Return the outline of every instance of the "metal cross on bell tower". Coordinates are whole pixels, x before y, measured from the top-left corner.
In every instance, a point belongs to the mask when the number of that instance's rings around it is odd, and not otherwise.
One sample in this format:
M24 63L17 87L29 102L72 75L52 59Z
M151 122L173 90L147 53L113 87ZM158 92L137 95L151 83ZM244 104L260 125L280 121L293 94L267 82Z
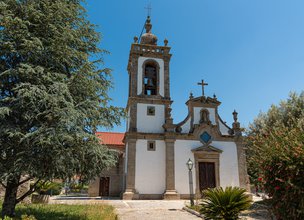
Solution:
M151 13L152 7L151 6L151 2L150 2L146 5L148 6L144 8L147 10L147 16L150 17L151 17Z
M201 82L197 84L202 86L202 96L206 96L204 94L204 86L207 86L208 84L209 83L205 83L204 80L201 80Z

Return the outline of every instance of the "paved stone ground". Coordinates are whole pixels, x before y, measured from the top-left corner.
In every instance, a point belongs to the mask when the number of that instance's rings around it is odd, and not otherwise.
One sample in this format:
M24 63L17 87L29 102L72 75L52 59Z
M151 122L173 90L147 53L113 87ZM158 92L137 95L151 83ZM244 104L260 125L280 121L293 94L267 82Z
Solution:
M165 200L121 200L113 198L107 199L102 199L99 197L94 198L90 197L57 196L51 197L50 204L108 204L114 206L118 215L120 220L174 220L195 220L202 219L185 211L181 209L189 202L185 200L175 200L171 201ZM254 205L253 209L246 211L240 216L242 220L268 220L272 219L268 212L266 208L260 205ZM253 200L258 201L262 199L258 197L254 197Z
M78 197L74 197L59 196L55 197L51 197L50 204L108 204L114 206L118 215L120 220L165 220L169 219L180 220L195 220L202 219L191 214L186 211L182 210L185 204L185 200L175 200L171 201L157 200L117 200L113 199L109 200L99 199L101 198Z
M122 220L143 220L141 219L150 220L163 220L167 219L186 220L184 219L194 220L201 219L181 209L184 207L184 201L172 201L150 200L144 201L124 201L127 207L123 208L116 208L118 216Z

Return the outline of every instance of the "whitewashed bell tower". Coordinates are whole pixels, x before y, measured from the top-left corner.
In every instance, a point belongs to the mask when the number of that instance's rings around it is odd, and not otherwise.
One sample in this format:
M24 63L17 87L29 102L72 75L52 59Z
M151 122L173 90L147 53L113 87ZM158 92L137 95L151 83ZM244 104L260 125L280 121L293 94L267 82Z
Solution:
M165 38L163 46L157 46L157 37L151 33L152 26L150 18L148 15L145 25L146 32L140 38L134 37L134 42L131 47L128 64L129 84L129 94L127 106L128 119L125 139L126 147L126 156L125 171L126 179L124 199L167 198L176 193L174 183L174 155L174 139L168 136L172 122L170 106L172 102L170 96L169 69L170 57L171 59L170 48L167 46L168 42ZM144 184L150 182L147 186L154 182L155 188L147 188ZM158 180L162 178L163 182Z
M134 42L131 46L128 65L129 81L129 95L127 108L129 116L127 131L155 133L163 132L163 128L162 126L165 122L165 107L170 105L169 72L169 64L171 56L169 53L170 49L167 45L168 41L165 39L165 46L157 46L157 37L151 33L152 25L150 22L150 17L148 17L145 25L146 33L141 36L139 44L137 36L134 38Z

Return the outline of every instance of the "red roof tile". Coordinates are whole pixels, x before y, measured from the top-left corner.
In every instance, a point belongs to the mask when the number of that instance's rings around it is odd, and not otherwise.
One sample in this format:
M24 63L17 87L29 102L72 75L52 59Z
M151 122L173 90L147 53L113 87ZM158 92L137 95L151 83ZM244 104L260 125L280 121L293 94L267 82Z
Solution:
M96 132L96 136L100 139L102 144L109 145L123 146L126 145L122 142L124 137L125 133L109 132Z

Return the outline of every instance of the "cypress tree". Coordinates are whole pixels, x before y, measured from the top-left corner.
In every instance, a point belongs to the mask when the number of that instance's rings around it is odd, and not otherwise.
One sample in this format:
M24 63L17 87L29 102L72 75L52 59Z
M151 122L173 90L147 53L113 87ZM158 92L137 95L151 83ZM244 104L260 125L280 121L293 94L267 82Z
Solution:
M82 0L1 0L0 5L0 182L6 191L2 211L2 216L14 216L15 205L35 190L35 185L38 181L56 178L64 178L79 174L88 179L97 175L104 169L115 163L115 154L100 144L94 133L98 126L109 127L120 123L120 119L124 114L122 109L108 104L111 100L107 91L112 87L110 70L103 67L103 55L108 52L99 48L100 34L95 31L95 26L88 21ZM29 180L35 181L29 191L24 195L17 197L18 186ZM27 178L21 181L22 176Z

